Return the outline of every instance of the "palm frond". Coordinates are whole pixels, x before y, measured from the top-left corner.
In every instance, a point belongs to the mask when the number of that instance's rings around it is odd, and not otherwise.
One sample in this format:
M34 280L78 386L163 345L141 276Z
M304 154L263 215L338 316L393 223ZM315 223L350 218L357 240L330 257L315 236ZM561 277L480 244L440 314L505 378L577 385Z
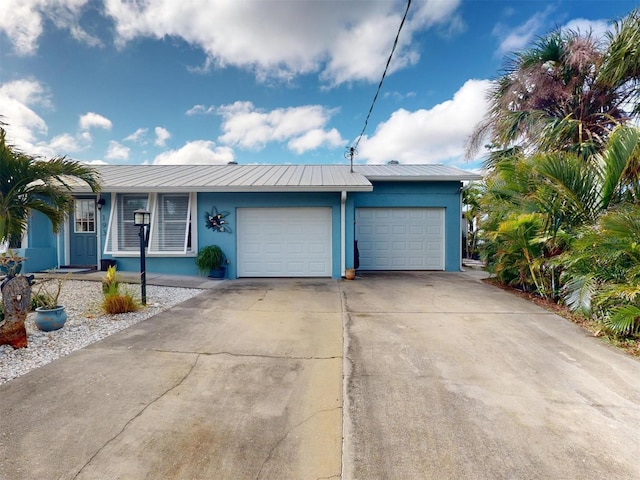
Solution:
M564 285L563 298L566 305L573 311L578 311L586 315L591 314L592 301L595 294L598 289L599 284L595 276L591 274L576 276L572 278Z
M623 305L625 306L614 307L604 321L605 326L611 331L619 335L629 335L638 333L640 330L640 308L635 305Z

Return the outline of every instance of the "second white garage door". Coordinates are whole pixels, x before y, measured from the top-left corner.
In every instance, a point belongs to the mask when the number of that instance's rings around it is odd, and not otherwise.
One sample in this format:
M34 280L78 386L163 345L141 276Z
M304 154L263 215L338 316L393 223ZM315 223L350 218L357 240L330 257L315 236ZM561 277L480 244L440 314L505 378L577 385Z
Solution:
M238 222L238 277L331 277L331 208L312 208L241 208L237 210Z
M365 270L444 270L444 208L357 208L356 213L356 238L358 242L360 269Z

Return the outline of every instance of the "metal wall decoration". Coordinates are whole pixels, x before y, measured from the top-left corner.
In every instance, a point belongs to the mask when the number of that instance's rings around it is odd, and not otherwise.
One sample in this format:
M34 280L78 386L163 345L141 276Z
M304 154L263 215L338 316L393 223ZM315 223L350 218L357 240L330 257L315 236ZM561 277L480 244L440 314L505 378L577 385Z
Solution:
M211 208L211 212L205 212L205 224L206 228L211 229L215 231L222 232L232 233L232 230L229 225L227 220L224 219L229 215L229 212L218 212L215 206Z

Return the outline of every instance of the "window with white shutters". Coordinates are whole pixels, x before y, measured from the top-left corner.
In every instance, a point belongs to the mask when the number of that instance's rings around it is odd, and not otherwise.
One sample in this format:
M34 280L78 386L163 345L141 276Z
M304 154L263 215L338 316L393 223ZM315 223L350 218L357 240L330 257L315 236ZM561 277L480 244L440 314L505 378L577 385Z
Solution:
M190 227L190 194L158 194L155 206L155 211L153 217L149 248L150 252L156 251L161 252L186 252L190 247L190 237L189 233Z
M140 209L145 209L151 211L151 221L147 254L185 254L192 253L191 240L193 236L192 230L194 226L191 220L195 194L183 193L153 193L151 194L116 194L107 233L107 240L105 246L105 253L113 254L133 252L139 252L140 247L139 226L134 226L133 211Z

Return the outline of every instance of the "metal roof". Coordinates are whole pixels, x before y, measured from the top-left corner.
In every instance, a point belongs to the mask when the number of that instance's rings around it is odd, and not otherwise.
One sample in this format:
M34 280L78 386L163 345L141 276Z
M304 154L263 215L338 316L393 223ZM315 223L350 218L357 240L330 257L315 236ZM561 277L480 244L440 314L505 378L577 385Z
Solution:
M370 191L374 188L370 180L413 181L456 181L480 179L479 175L443 165L377 165L355 166L352 173L348 165L234 165L97 165L93 166L101 177L102 190L106 192L292 192ZM72 182L73 191L82 192L90 191L85 184Z
M483 177L478 174L453 167L440 164L405 165L401 164L387 164L385 165L362 165L354 166L354 171L360 173L370 180L379 181L383 180L396 181L456 181L479 180Z
M362 174L350 172L348 167L337 165L98 165L94 167L101 177L102 190L106 192L184 192L251 192L316 191L320 192L333 191L372 191L372 185ZM76 185L78 191L88 190L81 185Z

